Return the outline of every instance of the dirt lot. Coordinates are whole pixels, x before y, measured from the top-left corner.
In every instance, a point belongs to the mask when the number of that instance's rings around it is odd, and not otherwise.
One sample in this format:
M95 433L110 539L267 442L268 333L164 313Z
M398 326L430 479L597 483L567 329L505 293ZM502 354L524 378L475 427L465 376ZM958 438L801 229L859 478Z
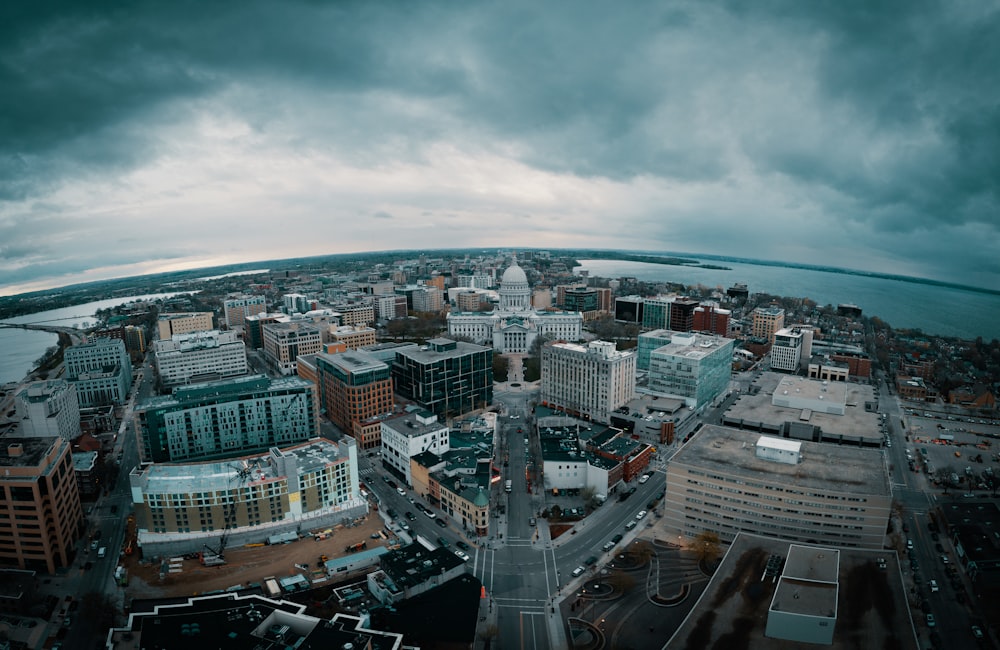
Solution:
M387 544L386 539L372 539L371 535L383 530L383 523L376 512L372 512L360 525L350 528L336 527L332 536L320 541L305 537L293 543L270 546L228 548L225 552L226 565L210 567L202 566L197 559L183 561L183 571L160 578L160 564L138 559L135 555L127 557L125 563L129 573L129 583L126 589L126 601L134 599L193 595L253 583L261 583L264 578L273 576L280 578L303 572L296 568L295 563L310 567L308 578L313 579L311 572L317 570L319 555L327 555L329 559L345 556L345 547L358 542L367 542L368 549Z

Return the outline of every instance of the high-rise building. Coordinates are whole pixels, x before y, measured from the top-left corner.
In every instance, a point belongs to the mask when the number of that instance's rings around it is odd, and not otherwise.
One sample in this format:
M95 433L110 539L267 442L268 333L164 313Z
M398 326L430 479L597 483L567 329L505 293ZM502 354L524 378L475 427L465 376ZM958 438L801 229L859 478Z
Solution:
M124 341L126 345L126 350L131 354L145 354L147 347L145 330L141 327L130 325L124 326Z
M313 303L305 295L296 293L283 295L284 312L290 315L298 313L305 313L313 309Z
M171 339L156 341L154 345L154 351L157 370L160 380L165 387L170 387L185 384L222 379L244 375L249 371L245 345L234 331L209 330L174 335Z
M644 298L638 296L623 296L615 298L615 307L614 315L616 321L627 323L632 323L639 324L643 323Z
M733 339L693 333L674 333L670 343L654 350L650 354L648 388L652 393L683 399L689 407L700 409L726 391L730 381L734 343Z
M413 304L413 310L416 312L441 312L444 306L443 290L433 286L423 286L420 290L413 292L412 296Z
M492 366L492 350L484 346L442 338L429 339L424 347L398 350L392 366L392 374L396 392L403 397L417 402L444 419L484 408L492 402L493 393Z
M297 377L274 379L259 375L175 388L171 395L151 398L137 404L134 417L141 461L146 462L172 462L230 457L265 450L270 447L297 444L316 436L319 428L313 384Z
M755 338L767 340L772 346L774 342L774 334L784 327L784 321L785 313L783 309L775 306L770 306L766 307L757 307L753 312L751 334Z
M677 332L667 329L660 329L647 332L643 332L638 335L637 348L637 370L648 370L650 363L650 356L652 351L670 343L673 337Z
M73 465L70 443L61 437L5 437L0 450L0 562L53 575L59 569L69 567L74 557L74 547L80 533L83 516Z
M224 301L224 311L226 324L229 329L233 329L242 328L246 317L251 315L263 313L266 311L265 299L263 295L243 295L230 298Z
M694 310L699 306L699 302L693 299L681 297L677 297L672 301L668 326L673 331L689 332L693 329L694 321Z
M296 362L299 355L317 354L322 348L322 337L319 328L310 323L294 321L285 323L278 322L263 325L263 345L264 355L268 363L283 375L292 375L296 373Z
M159 315L157 320L158 336L159 340L168 340L177 334L184 334L192 332L213 330L213 312L191 312L189 313L164 313Z
M81 431L80 411L75 385L62 379L31 382L15 396L16 417L20 422L20 434L25 437L50 437L55 436L68 440L73 440L79 436Z
M81 408L124 403L132 383L131 362L123 341L116 339L97 339L91 342L71 346L64 351L64 363L66 379L75 385L79 404Z
M390 367L364 351L351 351L340 354L317 354L315 361L321 408L325 409L326 416L345 433L354 436L362 450L377 448L380 444L379 427L361 428L361 424L393 412L393 387Z
M729 320L731 316L731 311L712 304L702 304L694 309L692 331L712 334L725 337L729 337Z
M618 351L613 342L593 341L585 345L562 343L550 343L543 346L541 364L541 403L596 422L607 423L614 411L633 398L635 394L636 355L634 351Z
M290 322L290 317L286 314L278 312L269 313L265 312L248 316L244 320L244 340L247 346L252 349L261 349L263 346L263 326L267 324L281 322Z
M777 331L774 336L774 341L771 351L770 368L777 370L795 373L808 363L812 356L811 352L813 333L813 329L794 326L789 328L783 328Z

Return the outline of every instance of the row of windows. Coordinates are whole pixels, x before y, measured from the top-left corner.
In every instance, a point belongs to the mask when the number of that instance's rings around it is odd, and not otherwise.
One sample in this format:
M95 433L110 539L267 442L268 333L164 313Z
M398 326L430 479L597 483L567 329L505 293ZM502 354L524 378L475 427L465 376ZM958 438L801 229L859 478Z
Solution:
M733 477L710 473L703 471L687 468L687 473L694 476L701 476L718 481L758 488L778 492L821 499L832 500L844 500L850 502L868 502L867 497L848 497L832 494L817 492L811 492L773 485L766 485ZM695 483L697 482L689 480L688 482Z

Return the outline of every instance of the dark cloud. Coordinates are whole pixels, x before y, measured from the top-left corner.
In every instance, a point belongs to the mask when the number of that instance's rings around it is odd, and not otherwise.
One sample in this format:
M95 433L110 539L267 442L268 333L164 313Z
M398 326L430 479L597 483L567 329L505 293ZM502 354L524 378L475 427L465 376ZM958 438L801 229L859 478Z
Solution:
M982 243L1000 240L1000 9L996 0L978 3L915 1L804 3L795 1L578 3L568 6L532 3L249 2L128 2L4 3L0 9L0 230L4 259L26 261L10 281L98 262L90 257L70 263L65 243L101 222L101 196L56 197L66 185L128 185L128 174L189 153L205 115L247 126L245 159L265 158L279 148L380 172L395 164L432 165L436 144L513 161L529 170L599 182L660 184L665 203L696 188L702 195L668 207L623 207L649 222L635 222L670 243L682 233L695 249L734 253L756 235L762 245L784 231L811 228L827 237L866 238L888 259L911 259L912 236L950 245L935 256L936 274L960 273L970 263L960 242L970 225L980 228ZM394 201L354 194L354 188L319 182L304 194L280 189L260 202L290 210L323 212L347 198L353 213L417 229L422 211L464 219L475 229L475 215L532 214L532 229L554 231L580 219L549 197L539 205L508 191L504 206L490 192L458 194L445 177L434 187L422 182L398 188ZM148 201L180 200L182 210L210 209L186 200L190 189L179 181ZM574 234L602 242L601 225L620 211L596 201L595 229ZM236 184L247 170L219 162L207 183ZM248 183L269 184L268 171Z

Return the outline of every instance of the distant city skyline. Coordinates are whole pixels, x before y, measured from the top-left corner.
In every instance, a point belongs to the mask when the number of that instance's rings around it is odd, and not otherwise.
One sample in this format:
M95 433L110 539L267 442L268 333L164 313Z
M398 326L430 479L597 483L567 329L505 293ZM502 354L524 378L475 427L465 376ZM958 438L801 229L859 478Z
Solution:
M101 2L0 8L0 73L7 99L0 102L0 296L103 279L295 257L373 251L456 248L582 248L681 251L853 269L989 288L1000 287L1000 83L999 4L985 3L821 5L786 2L745 6L691 2L551 5L531 3L471 4L272 3L252 0L238 5L169 3L112 8Z

